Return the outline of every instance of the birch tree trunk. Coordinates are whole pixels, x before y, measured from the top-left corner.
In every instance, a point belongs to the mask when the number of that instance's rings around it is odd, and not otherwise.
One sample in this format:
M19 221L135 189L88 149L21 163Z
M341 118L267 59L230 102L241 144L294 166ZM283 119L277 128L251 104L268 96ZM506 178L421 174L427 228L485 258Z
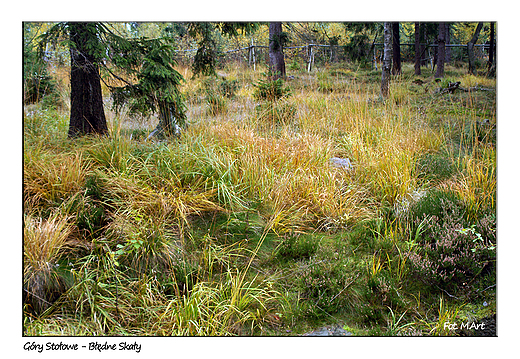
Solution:
M389 91L390 74L392 61L392 22L384 22L384 45L383 58L382 71L381 90L381 94L383 98L388 97Z

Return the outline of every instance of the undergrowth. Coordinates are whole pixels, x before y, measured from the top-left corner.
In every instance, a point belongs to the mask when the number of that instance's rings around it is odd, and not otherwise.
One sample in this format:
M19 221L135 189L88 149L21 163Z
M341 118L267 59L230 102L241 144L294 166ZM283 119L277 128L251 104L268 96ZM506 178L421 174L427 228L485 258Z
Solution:
M447 94L425 91L413 82L413 68L405 64L403 76L393 79L390 99L381 102L372 71L330 68L309 74L299 70L289 82L271 82L249 69L224 68L219 78L191 78L187 69L182 70L190 79L184 86L190 125L179 137L168 142L146 142L145 137L156 125L107 114L111 131L110 137L67 140L67 114L60 107L29 105L24 112L24 335L297 335L324 324L339 323L358 335L457 335L444 329L443 322L470 315L466 308L478 308L481 317L492 314L495 307L496 259L496 205L495 100L490 91ZM461 70L450 69L452 76L467 86L494 86L494 81L464 75ZM332 157L350 160L351 167L335 166ZM478 307L484 300L492 305Z

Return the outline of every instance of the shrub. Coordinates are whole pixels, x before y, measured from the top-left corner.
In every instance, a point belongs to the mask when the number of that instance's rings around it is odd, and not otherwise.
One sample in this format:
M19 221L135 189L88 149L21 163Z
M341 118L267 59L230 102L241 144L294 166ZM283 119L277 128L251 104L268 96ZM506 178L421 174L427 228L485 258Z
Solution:
M208 93L206 97L206 102L208 106L208 114L213 116L224 113L227 111L227 103L226 98L214 93Z
M42 101L43 108L60 107L64 105L59 92L57 81L50 76L47 69L47 63L37 55L36 50L31 46L24 46L23 66L24 74L24 104L30 104Z
M228 80L224 78L220 80L219 87L219 92L224 96L227 98L233 98L238 90L239 88L239 84L238 80L234 79L235 80Z
M496 224L493 216L484 217L475 225L468 227L463 224L465 220L448 206L441 214L444 217L431 216L425 217L424 228L417 250L407 254L412 268L412 273L425 284L441 290L452 292L465 289L468 283L475 283L489 275L493 276L495 271L495 229ZM473 288L468 288L471 293Z
M238 80L228 80L224 79L218 80L212 77L210 78L206 78L202 83L205 93L205 100L208 106L208 114L212 116L218 115L226 112L228 104L227 99L234 97L236 92L238 88Z

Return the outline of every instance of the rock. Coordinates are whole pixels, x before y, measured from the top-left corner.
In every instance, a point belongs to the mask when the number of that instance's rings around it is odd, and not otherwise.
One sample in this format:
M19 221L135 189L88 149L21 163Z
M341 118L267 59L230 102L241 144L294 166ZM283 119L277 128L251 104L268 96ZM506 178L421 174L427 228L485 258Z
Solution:
M333 157L329 159L330 163L333 167L341 168L345 169L350 170L353 168L352 164L349 158L345 158Z
M350 336L353 334L349 332L348 332L341 327L340 326L337 326L333 327L324 327L305 334L303 336Z

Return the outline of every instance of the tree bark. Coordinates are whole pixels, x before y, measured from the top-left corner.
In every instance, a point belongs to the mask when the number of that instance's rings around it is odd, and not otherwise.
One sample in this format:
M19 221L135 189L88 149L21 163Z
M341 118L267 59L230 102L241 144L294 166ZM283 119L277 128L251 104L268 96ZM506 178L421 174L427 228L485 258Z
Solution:
M400 45L399 26L399 22L395 22L393 23L392 24L392 54L393 62L392 71L392 75L400 75L402 70L401 69L401 58Z
M69 23L71 46L70 44L71 67L70 81L71 85L71 107L68 137L75 137L90 134L108 134L107 124L104 112L99 70L95 57L92 53L93 44L97 43L96 31L92 31L95 25L86 23Z
M420 32L420 38L421 46L420 44L421 58L421 66L425 66L427 65L427 61L426 54L427 49L426 45L428 41L427 36L427 24L425 23L421 23Z
M392 35L391 26L392 28L391 22L384 22L384 46L382 70L381 90L381 94L383 98L388 97L389 91L390 74L392 59Z
M445 54L446 31L446 23L442 22L440 22L438 28L439 26L438 44L437 67L435 78L440 78L444 77Z
M488 76L494 76L495 72L495 23L491 21L490 26L490 42L489 40L490 45L489 49L488 66Z
M159 122L155 129L151 132L147 138L147 140L154 138L158 140L163 140L171 136L179 136L181 132L181 127L176 123L178 122L174 114L175 112L166 101L159 101L158 106L158 114Z
M447 45L451 44L451 38L450 31L451 23L446 22L445 25L445 44ZM452 51L451 47L446 47L445 50L445 64L451 62L451 59Z
M468 53L469 67L469 73L471 74L475 74L476 68L475 63L474 46L478 39L478 37L483 25L483 22L479 22L471 39L467 46Z
M284 57L283 50L282 22L270 22L269 25L269 62L272 79L275 80L281 77L285 78L286 74Z
M421 50L420 39L421 41L420 35L421 23L416 22L415 25L415 75L421 75Z

